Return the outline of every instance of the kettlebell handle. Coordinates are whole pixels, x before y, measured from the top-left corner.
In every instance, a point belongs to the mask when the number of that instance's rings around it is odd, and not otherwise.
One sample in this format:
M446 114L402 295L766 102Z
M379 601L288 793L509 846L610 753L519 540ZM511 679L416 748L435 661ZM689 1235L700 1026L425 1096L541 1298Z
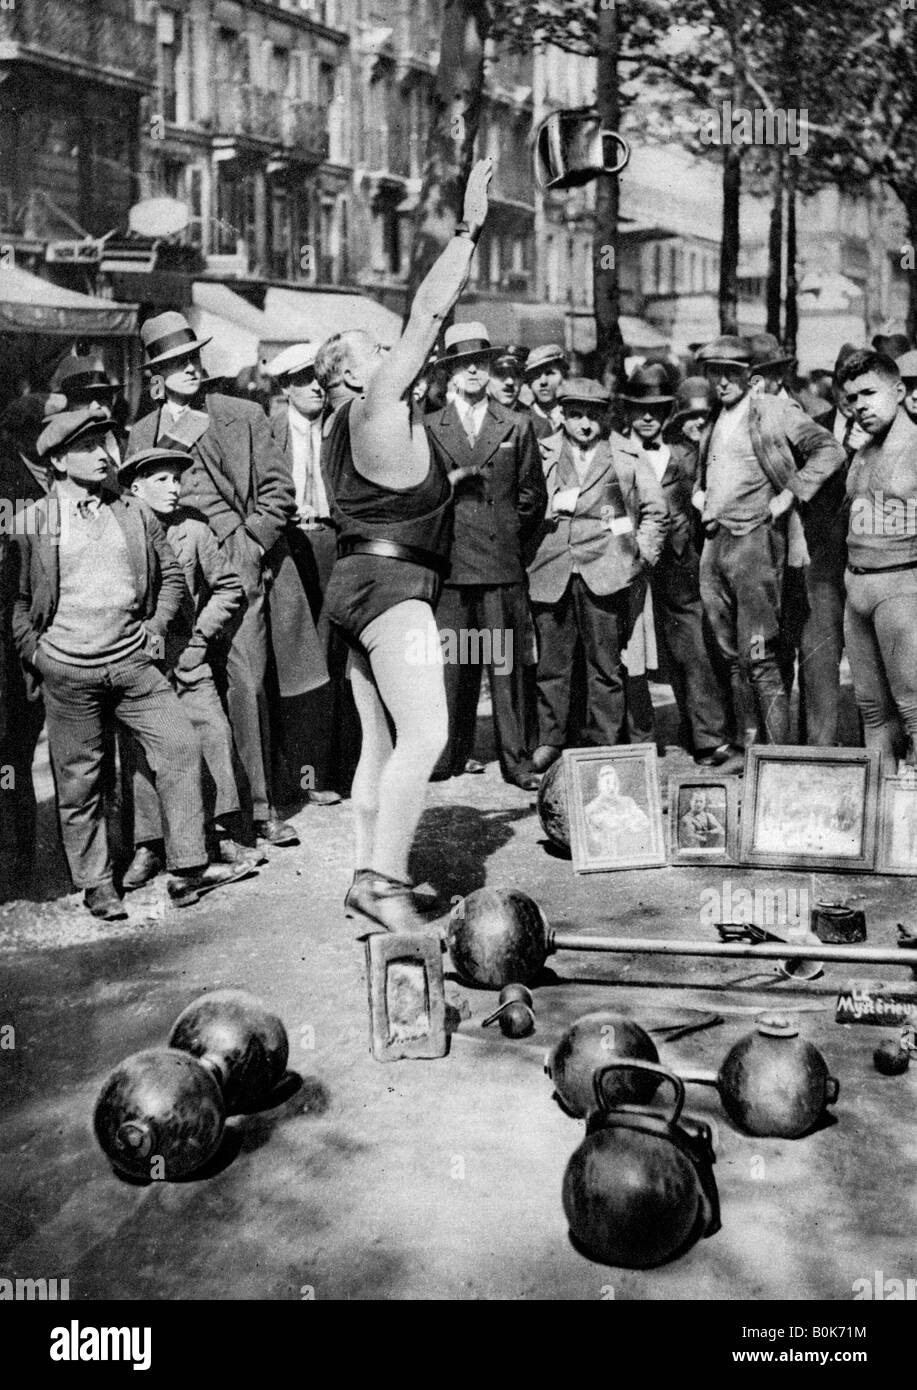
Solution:
M685 1100L685 1090L683 1082L680 1077L659 1064L640 1060L618 1059L607 1063L595 1070L593 1077L593 1086L597 1104L602 1113L607 1115L613 1107L609 1106L603 1087L604 1079L609 1072L625 1070L654 1074L660 1081L665 1081L671 1084L673 1090L674 1108L669 1122L673 1125L677 1123L682 1112Z

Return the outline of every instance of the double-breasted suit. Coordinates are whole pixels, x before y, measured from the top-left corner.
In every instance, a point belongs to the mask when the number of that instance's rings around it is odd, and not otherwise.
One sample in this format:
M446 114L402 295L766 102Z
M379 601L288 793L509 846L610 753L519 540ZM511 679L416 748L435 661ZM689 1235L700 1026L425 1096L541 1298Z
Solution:
M523 551L545 514L546 490L537 444L528 419L489 398L473 445L454 402L425 418L433 461L448 474L461 467L476 470L454 486L454 528L449 572L436 613L444 648L446 689L450 724L450 741L434 776L460 775L472 752L482 665L488 665L498 755L504 777L513 782L532 774L524 672L531 642Z
M581 475L566 435L559 431L543 441L541 449L549 505L528 568L530 594L539 641L538 686L539 744L562 749L573 739L592 745L614 744L622 740L626 713L625 680L621 656L642 611L646 593L646 570L658 560L666 532L667 512L660 484L639 449L618 434L598 443L586 472ZM570 730L574 665L580 648L585 662L586 702L585 728L578 733ZM554 500L571 489L578 490L572 513L557 515Z
M210 392L199 406L200 432L185 444L196 462L183 473L181 504L202 513L215 533L227 560L243 581L246 604L231 628L226 660L228 709L255 821L267 820L272 811L270 785L270 723L266 681L270 667L275 669L280 696L300 695L325 683L327 672L313 617L284 532L296 509L290 472L272 437L268 419L258 405ZM159 443L174 429L169 411L163 406L139 420L130 431L128 455Z

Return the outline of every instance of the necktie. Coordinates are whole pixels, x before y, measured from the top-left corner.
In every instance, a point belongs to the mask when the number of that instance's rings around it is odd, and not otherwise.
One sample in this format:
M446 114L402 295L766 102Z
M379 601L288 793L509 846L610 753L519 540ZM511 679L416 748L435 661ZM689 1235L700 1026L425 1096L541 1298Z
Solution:
M477 432L473 415L470 411L465 414L464 426L469 445L473 448L476 442Z

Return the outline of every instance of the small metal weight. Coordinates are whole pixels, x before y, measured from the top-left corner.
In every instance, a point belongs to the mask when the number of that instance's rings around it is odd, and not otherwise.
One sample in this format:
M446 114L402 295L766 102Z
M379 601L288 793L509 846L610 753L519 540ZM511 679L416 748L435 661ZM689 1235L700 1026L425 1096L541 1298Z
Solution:
M503 1035L512 1038L518 1038L530 1035L535 1029L535 1017L533 1007L533 995L527 987L520 983L509 983L501 989L498 1000L499 1008L482 1021L482 1026L487 1026L498 1020Z

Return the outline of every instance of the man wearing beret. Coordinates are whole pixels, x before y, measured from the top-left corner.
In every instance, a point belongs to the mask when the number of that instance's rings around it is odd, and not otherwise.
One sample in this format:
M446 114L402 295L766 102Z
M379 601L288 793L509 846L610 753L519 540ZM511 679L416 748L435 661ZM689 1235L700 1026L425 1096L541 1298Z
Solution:
M291 474L273 440L265 413L256 405L206 390L200 352L210 339L199 340L182 315L170 311L144 321L141 330L146 365L152 373L151 392L164 403L136 423L130 432L128 455L164 442L185 449L195 460L182 479L182 503L202 513L215 532L224 556L243 581L247 605L235 622L226 658L228 712L246 781L245 799L250 805L256 838L266 844L287 845L299 842L295 828L281 821L274 807L271 786L271 739L269 694L275 677L280 696L298 696L325 683L327 674L312 615L284 533L296 509Z
M449 405L425 418L425 427L432 451L453 486L455 514L449 571L437 609L437 623L444 641L446 694L449 713L449 742L434 777L484 771L473 755L482 664L488 665L497 751L504 779L531 791L538 785L531 763L526 713L525 663L529 620L522 549L543 519L546 495L536 439L527 418L497 403L487 392L493 350L484 324L464 323L446 330L443 359L455 395ZM477 646L482 639L489 641L489 652ZM469 634L475 634L475 650L471 648Z
M113 921L126 916L114 887L101 792L104 733L116 718L138 738L154 773L166 834L167 863L173 875L168 891L180 906L232 875L226 866L207 866L200 781L200 745L172 690L152 659L163 652L165 634L180 605L183 585L180 568L154 515L133 497L117 498L103 488L112 463L105 444L109 426L108 413L91 408L54 416L37 441L38 455L49 461L55 478L49 495L26 508L26 524L12 542L19 577L13 607L13 635L30 685L42 684L64 846L74 883L84 890L86 905L94 915Z
M557 344L546 344L531 350L525 362L524 376L533 398L530 410L531 418L536 437L539 442L563 427L563 416L558 397L559 390L570 369L564 348Z
M701 514L706 536L701 562L701 593L714 634L730 670L737 709L743 709L746 680L753 690L759 731L769 743L784 744L790 740L789 700L779 664L785 568L809 562L797 504L806 504L844 463L844 451L827 431L810 419L796 404L774 395L750 393L754 354L747 339L726 335L709 344L697 355L718 398L719 412L702 437L694 502Z
M529 585L539 643L538 677L539 745L533 760L536 771L545 771L569 744L614 745L626 737L626 677L622 655L644 610L648 570L659 557L666 532L667 510L661 487L640 449L620 436L602 437L611 396L605 387L587 378L570 378L559 391L564 427L544 440L541 447L548 497L547 511L529 567ZM584 653L587 689L586 728L580 733L570 729L572 674L578 649Z
M322 428L325 393L316 380L314 366L319 344L306 342L288 346L267 365L267 374L280 386L281 396L270 413L272 433L290 471L295 491L296 511L295 524L288 528L288 539L304 583L323 648L330 682L305 698L300 717L296 720L302 756L293 759L297 766L307 765L314 769L315 785L303 789L310 803L332 806L342 799L334 787L343 784L351 750L343 745L345 731L351 743L357 739L356 718L346 674L346 648L322 613L324 595L337 555L337 537L321 467ZM293 743L292 720L284 721L285 743Z

